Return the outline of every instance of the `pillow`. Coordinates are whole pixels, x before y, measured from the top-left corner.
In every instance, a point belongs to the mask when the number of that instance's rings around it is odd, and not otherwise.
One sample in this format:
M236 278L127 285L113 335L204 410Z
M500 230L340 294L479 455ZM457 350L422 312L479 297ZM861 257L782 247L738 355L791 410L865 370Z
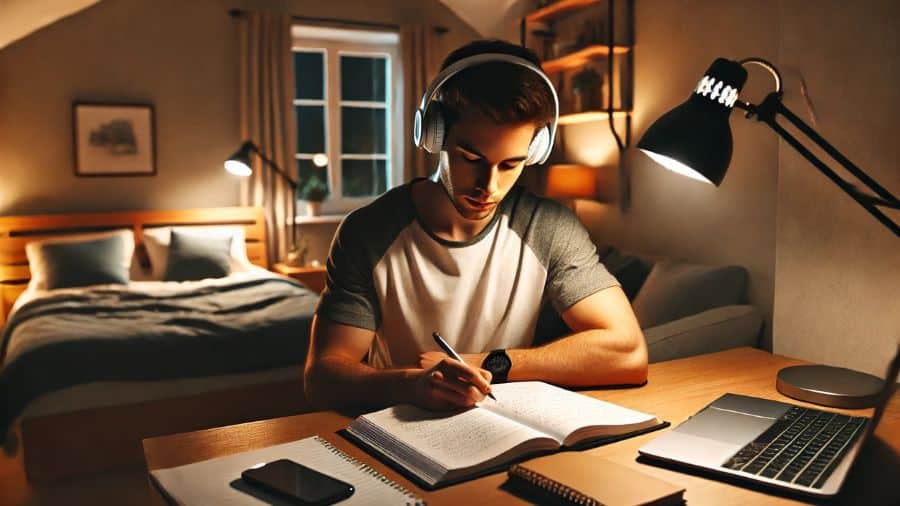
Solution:
M203 226L195 227L160 227L144 229L142 236L151 268L150 278L157 280L163 280L168 266L168 257L172 231L177 231L188 234L210 238L231 238L230 255L230 272L243 272L252 268L246 253L245 238L243 227Z
M607 269L619 282L624 292L630 301L633 301L646 279L652 267L652 262L633 255L624 253L614 248L610 247L602 257L602 262Z
M35 290L46 290L104 284L128 284L134 248L133 232L129 228L106 233L80 234L29 242L25 247L32 278L29 287Z
M661 260L655 264L640 291L633 302L633 308L642 328L647 328L701 312L713 308L741 303L746 288L747 270L740 266L711 266L685 263L672 260Z
M170 245L168 249L167 262L164 281L187 281L211 278L220 278L226 276L231 272L230 261L230 254L233 238L229 236L221 237L212 237L174 230L171 233Z

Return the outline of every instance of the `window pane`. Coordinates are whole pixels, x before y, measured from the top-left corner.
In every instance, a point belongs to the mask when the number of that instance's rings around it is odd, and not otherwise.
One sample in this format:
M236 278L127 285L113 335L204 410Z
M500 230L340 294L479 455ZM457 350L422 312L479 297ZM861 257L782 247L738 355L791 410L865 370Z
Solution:
M342 183L342 194L346 197L358 197L377 196L386 191L387 185L387 174L388 164L386 160L372 160L342 159L341 179Z
M342 143L342 153L351 154L386 154L387 145L386 132L386 118L385 109L354 107L341 107Z
M325 133L324 106L296 106L297 134L297 147L298 153L311 154L325 152Z
M387 59L383 57L341 56L341 100L348 100L385 102L386 76Z
M328 179L327 174L329 167L316 167L310 159L297 159L297 178L298 184L297 199L308 200L315 192L323 190L330 195L330 188L328 188Z
M324 54L320 52L294 51L295 94L295 98L300 99L324 99Z

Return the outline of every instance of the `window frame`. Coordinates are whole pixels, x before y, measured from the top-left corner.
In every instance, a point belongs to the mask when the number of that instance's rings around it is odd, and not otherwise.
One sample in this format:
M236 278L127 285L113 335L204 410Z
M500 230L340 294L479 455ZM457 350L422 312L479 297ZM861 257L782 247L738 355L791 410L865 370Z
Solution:
M344 214L374 200L378 196L364 197L344 197L342 191L342 158L379 159L388 159L387 191L403 182L402 157L404 147L403 136L403 82L400 59L399 36L394 32L373 32L360 30L314 27L295 25L292 31L292 51L310 51L323 52L324 99L292 99L292 105L319 105L324 101L325 111L325 147L328 158L328 180L330 195L322 204L322 213L327 214ZM343 156L341 152L341 107L364 103L367 108L381 102L341 101L341 90L340 59L341 55L352 56L377 56L388 57L390 62L386 71L386 91L384 108L387 109L390 127L387 132L387 155L354 154ZM302 31L310 28L316 33L324 33L327 37L303 36ZM295 153L295 164L293 168L296 174L296 159L311 159L313 154ZM393 41L385 42L386 36Z

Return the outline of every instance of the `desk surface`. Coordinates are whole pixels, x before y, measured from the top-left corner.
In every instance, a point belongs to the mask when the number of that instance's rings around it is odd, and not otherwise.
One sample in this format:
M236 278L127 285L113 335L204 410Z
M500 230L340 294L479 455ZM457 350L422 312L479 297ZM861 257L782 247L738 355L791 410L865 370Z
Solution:
M506 473L501 473L431 492L422 490L401 475L335 433L350 424L351 418L332 412L319 412L187 433L144 439L143 444L148 469L166 468L290 441L318 434L356 458L367 463L423 498L430 504L460 504L464 499L476 497L484 504L518 504L524 502L499 487L506 481ZM583 393L634 409L654 414L676 426L719 396L728 392L804 404L782 396L775 388L776 372L782 367L805 363L751 348L741 348L717 353L650 365L649 382L643 387L588 391ZM863 451L840 497L842 503L869 504L899 504L900 499L900 395L895 393L876 433L876 437ZM637 462L638 448L662 433L656 432L596 448L588 451L687 488L685 499L690 504L792 504L790 499L689 474ZM863 410L834 410L857 415L871 416L873 409Z

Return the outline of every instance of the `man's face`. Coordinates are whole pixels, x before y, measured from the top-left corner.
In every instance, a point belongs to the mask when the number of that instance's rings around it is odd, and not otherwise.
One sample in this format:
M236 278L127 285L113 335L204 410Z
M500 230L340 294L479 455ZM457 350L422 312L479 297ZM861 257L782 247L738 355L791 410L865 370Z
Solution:
M499 124L479 113L464 113L451 128L444 145L450 163L440 168L440 179L458 213L466 220L480 221L492 216L499 204L513 186L522 172L528 149L535 130L535 124L530 122L507 124Z

